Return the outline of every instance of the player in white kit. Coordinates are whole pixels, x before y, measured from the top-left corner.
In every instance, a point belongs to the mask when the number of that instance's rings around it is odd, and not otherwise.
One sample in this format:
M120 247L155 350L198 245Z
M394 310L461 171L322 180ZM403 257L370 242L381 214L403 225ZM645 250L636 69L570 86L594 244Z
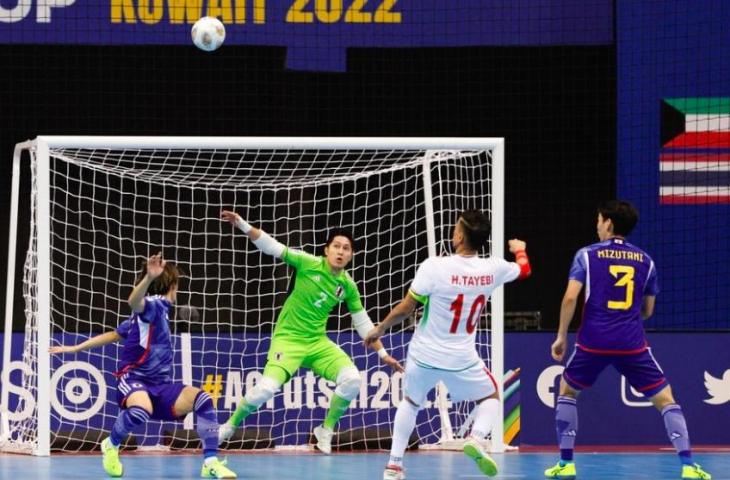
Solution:
M396 412L390 458L383 475L384 480L404 480L403 457L410 436L415 426L417 415L425 401L428 393L440 381L444 382L453 401L469 400L478 403L474 423L469 437L464 446L464 453L475 460L480 470L489 477L497 474L497 466L480 445L490 431L498 413L499 401L497 385L475 347L475 334L483 310L492 291L502 284L529 276L531 271L525 242L517 239L509 240L509 249L515 256L517 262L508 262L500 258L485 258L477 256L479 249L487 244L491 231L491 224L488 217L480 211L468 210L461 215L454 229L452 240L455 255L429 258L421 264L406 296L365 339L365 344L369 345L384 334L388 329L411 315L419 303L424 306L424 313L410 343L404 380L404 401L400 402Z

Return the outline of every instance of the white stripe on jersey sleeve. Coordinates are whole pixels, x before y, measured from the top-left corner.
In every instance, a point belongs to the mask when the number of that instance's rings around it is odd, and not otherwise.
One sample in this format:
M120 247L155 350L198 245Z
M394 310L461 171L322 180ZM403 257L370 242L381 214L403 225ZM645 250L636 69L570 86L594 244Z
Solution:
M139 345L146 349L148 342L150 324L146 322L139 320L136 324L139 330L140 335L139 340Z
M585 300L583 301L587 302L590 296L590 265L588 257L588 252L584 250L583 254L586 267L586 273L585 296Z

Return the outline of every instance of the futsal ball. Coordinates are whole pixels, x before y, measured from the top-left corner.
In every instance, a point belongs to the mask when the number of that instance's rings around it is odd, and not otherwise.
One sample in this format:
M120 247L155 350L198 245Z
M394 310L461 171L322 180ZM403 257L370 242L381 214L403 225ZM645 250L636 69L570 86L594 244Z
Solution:
M225 28L221 21L214 17L205 16L199 19L193 26L191 32L192 40L196 47L204 51L213 51L219 48L223 43L225 39Z

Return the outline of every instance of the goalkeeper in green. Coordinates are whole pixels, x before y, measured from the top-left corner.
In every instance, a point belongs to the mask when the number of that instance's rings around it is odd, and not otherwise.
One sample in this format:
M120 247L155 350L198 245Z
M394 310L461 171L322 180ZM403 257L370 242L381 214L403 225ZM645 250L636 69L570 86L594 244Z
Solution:
M300 367L310 368L315 374L337 383L324 423L314 429L318 449L325 454L330 454L334 427L360 389L361 379L360 374L349 356L326 336L326 323L331 312L340 302L345 301L352 316L353 326L363 339L374 327L362 304L357 286L345 269L354 255L354 241L348 232L338 230L331 233L324 248L324 258L286 247L260 229L255 228L233 211L223 211L220 216L245 233L263 253L279 258L296 269L294 289L286 300L276 323L261 381L248 391L229 420L219 428L219 441L227 440L246 417L275 395L282 385L288 381ZM385 349L379 340L371 345L387 365L403 373L403 368Z

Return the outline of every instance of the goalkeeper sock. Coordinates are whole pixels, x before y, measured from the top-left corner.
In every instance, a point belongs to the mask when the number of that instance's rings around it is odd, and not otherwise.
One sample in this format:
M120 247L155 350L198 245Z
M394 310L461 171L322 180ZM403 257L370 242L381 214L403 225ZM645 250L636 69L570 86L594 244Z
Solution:
M396 462L401 458L401 462L408 444L409 438L415 427L417 416L420 409L412 404L407 399L402 399L398 406L394 421L394 429L392 437L392 446L390 454L391 461Z
M229 424L236 427L240 426L243 421L247 416L256 411L260 407L248 403L245 398L240 402L235 411L228 421Z
M234 427L238 427L246 417L255 411L274 396L281 386L287 379L284 371L280 368L267 365L260 381L249 391L246 394L237 407L236 410L227 423Z
M471 432L471 436L479 440L484 440L491 431L495 420L497 417L499 406L499 401L495 398L490 398L483 401L477 406L477 410L473 426Z
M351 400L347 400L334 393L331 399L330 406L323 424L324 427L330 430L333 430L337 423L344 413L349 407Z

